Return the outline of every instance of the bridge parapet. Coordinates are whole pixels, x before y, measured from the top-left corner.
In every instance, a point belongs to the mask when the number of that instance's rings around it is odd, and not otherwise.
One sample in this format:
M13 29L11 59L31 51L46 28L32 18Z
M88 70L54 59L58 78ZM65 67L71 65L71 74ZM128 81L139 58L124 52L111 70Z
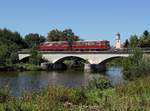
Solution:
M96 51L94 52L88 52L90 51L84 52L79 51L81 52L78 51L74 52L69 51L71 52L64 51L64 52L49 51L51 52L47 51L49 52L44 52L40 51L39 53L42 55L43 59L45 59L53 63L54 63L60 59L67 57L76 57L81 58L88 61L91 64L98 64L107 59L114 57L125 57L129 56L129 53L119 52L114 53L105 51L101 52ZM19 60L20 60L26 57L28 57L31 55L27 52L20 52L19 55Z

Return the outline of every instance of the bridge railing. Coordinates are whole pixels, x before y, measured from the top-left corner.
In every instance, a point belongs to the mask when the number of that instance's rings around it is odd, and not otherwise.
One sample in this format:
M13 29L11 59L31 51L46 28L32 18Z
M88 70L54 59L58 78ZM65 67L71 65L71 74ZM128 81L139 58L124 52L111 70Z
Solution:
M38 51L41 53L130 53L134 50L130 48L126 48L118 49L112 48L108 50L98 51L94 50L90 51L83 51L85 50L81 51ZM26 54L30 53L30 50L28 49L23 49L19 51L17 52L21 54ZM143 52L148 53L150 53L150 48L140 48Z

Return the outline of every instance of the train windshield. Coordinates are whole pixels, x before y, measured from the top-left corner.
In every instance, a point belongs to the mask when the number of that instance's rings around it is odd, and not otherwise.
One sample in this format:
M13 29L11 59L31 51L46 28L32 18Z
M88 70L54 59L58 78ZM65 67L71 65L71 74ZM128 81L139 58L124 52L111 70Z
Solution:
M106 43L107 46L110 46L110 44L108 40Z

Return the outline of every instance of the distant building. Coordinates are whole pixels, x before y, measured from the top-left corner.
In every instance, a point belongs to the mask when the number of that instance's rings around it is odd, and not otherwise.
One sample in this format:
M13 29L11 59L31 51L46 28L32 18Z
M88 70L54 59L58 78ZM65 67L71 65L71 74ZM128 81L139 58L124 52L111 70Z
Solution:
M122 47L121 42L120 33L118 33L116 34L115 45L116 50L117 49L121 49Z

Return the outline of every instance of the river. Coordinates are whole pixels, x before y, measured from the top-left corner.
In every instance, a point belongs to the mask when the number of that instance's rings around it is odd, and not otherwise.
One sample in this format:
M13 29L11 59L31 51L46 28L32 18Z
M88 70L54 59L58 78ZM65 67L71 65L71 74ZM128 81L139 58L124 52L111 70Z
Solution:
M46 88L46 86L51 85L62 85L70 87L74 87L83 86L87 85L89 80L90 80L94 77L96 77L102 74L103 73L92 73L86 72L68 71L59 71L61 72L55 71L48 72L44 71L27 71L25 72L0 72L0 87L4 87L4 86L9 88L11 94L17 96L19 96L24 93L22 92L31 91L37 91L43 88ZM118 67L109 67L105 73L111 80L112 82L112 84L119 84L124 82L122 75L122 68Z

